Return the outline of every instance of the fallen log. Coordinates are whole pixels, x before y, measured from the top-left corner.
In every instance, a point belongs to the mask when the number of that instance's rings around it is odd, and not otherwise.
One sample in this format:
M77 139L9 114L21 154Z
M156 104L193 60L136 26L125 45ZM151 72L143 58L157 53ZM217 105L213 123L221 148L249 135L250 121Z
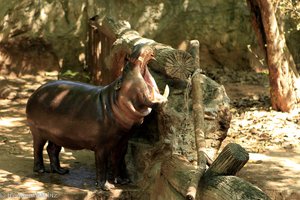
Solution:
M170 185L184 197L189 200L195 199L195 195L198 187L199 177L201 177L204 173L206 168L202 166L202 168L193 165L187 160L183 157L178 155L172 155L167 159L162 162L161 169L161 173Z
M238 177L234 176L247 162L249 159L249 155L247 151L239 145L234 143L229 143L223 150L203 176L200 182L200 190L201 196L199 196L199 199L219 200L241 200L239 199L247 200L254 199L267 200L271 199L257 187L250 183Z
M219 155L215 161L211 164L210 168L206 171L206 176L227 175L234 175L246 164L249 159L249 155L247 151L238 144L234 143L229 143L223 150Z
M140 36L138 32L134 30L132 30L130 24L126 21L115 21L107 17L102 21L101 23L97 17L93 17L90 21L90 27L97 27L97 32L90 34L91 39L96 38L97 40L90 43L89 42L92 58L89 59L89 70L92 75L97 81L93 83L104 85L108 84L117 78L121 74L125 59L126 54L129 53L133 46L141 44L146 44L152 46L156 50L155 55L156 61L149 62L149 67L171 78L185 80L195 71L194 58L187 52L175 49L169 46L144 37ZM107 46L111 47L109 53Z
M201 185L201 191L200 189L201 197L200 196L199 199L208 200L270 200L270 198L263 192L258 188L252 184L236 176L214 176L209 179L204 183L206 184Z

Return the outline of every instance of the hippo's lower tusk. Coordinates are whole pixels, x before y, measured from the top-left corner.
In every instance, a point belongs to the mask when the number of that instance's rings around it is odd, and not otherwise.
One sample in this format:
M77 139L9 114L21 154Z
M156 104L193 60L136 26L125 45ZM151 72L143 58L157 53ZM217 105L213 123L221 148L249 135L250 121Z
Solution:
M163 97L167 99L169 95L170 90L168 85L166 85L165 88L164 92Z

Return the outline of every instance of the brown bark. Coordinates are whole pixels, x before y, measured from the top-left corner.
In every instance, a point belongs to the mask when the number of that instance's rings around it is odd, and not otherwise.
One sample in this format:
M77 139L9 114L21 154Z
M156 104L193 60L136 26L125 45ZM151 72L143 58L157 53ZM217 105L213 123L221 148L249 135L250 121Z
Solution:
M202 86L200 74L201 70L200 71L199 50L199 41L194 40L190 42L191 49L190 47L190 52L192 52L192 56L194 57L195 62L195 66L197 66L197 69L192 77L192 97L194 125L195 139L196 148L197 154L197 161L199 166L206 165L205 148L206 148L205 137L205 133L203 129L204 125L204 112L203 101Z
M105 58L107 58L110 54L110 49L112 45L116 38L106 34L105 30L103 30L99 24L98 19L99 21L98 16L94 16L89 20L88 37L88 51L87 56L88 55L87 61L88 69L91 74L91 78L93 83L97 85L101 85L103 82L107 82L107 73L108 73L105 62Z
M202 82L201 84L202 79L200 75L201 70L200 69L199 41L193 39L190 43L190 47L189 51L194 59L194 64L197 68L192 77L192 95L193 113L194 125L195 143L197 154L197 159L198 169L204 169L205 171L207 161L208 159L205 153L206 145L205 141L204 122L204 107L203 103ZM204 171L200 173L196 177L195 181L192 183L188 189L188 195L189 199L195 199L199 181Z
M280 32L276 18L274 9L271 0L247 0L249 6L251 11L253 25L257 35L259 44L265 49L267 61L269 69L270 91L271 101L273 109L282 111L286 112L290 111L298 106L300 98L299 88L297 88L297 84L299 77L295 64L291 55L286 45L286 42L283 34Z
M212 164L205 174L206 177L210 176L223 175L234 175L247 163L249 159L249 155L247 151L238 144L234 143L229 143L223 150Z

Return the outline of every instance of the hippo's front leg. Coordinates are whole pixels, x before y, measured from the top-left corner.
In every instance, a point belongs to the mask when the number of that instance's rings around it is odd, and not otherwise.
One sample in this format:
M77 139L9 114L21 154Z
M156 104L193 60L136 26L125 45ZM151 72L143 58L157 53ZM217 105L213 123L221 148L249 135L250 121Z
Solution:
M128 145L128 140L124 139L120 141L117 149L116 147L114 151L112 151L112 167L113 175L114 179L114 183L124 185L122 184L127 184L131 182L130 178L129 178L125 161L125 156L127 151Z
M109 156L105 150L103 149L97 149L96 151L95 149L95 154L96 172L96 186L105 191L107 191L114 188L114 185L109 183L108 180L108 168L107 170L108 164L108 156Z

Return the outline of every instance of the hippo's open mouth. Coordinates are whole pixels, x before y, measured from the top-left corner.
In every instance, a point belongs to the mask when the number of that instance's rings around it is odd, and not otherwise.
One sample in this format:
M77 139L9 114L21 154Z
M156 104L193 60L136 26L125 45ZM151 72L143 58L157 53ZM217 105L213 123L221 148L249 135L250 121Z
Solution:
M169 88L167 84L163 95L161 95L154 79L150 73L148 69L147 65L150 60L155 60L154 55L154 50L152 47L143 45L136 45L132 53L129 58L131 61L135 66L139 66L140 72L148 88L148 100L152 103L163 103L167 101L167 98L169 94Z
M153 103L162 103L166 102L169 94L169 88L167 84L164 91L164 93L162 96L160 93L156 83L153 77L150 73L146 65L145 67L143 77L145 82L146 82L148 88L150 92L150 101Z

